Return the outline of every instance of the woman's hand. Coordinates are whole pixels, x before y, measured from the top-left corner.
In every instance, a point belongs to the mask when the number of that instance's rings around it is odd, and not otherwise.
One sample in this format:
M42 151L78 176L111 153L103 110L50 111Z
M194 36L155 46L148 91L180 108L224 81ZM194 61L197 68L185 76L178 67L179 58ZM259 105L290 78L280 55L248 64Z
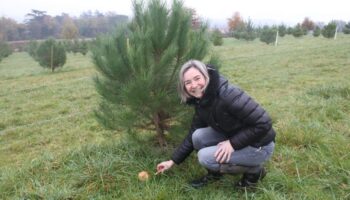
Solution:
M175 163L171 160L166 161L162 162L157 165L157 170L156 175L160 173L162 173L167 170L171 168L174 164Z
M229 162L231 155L234 151L234 150L229 140L228 140L218 143L218 148L214 155L216 159L216 161L220 163Z

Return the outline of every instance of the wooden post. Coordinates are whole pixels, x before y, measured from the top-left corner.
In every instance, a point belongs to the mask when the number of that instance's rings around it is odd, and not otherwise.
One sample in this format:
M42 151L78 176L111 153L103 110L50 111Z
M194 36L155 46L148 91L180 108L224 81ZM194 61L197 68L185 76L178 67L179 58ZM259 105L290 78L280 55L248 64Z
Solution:
M278 41L279 33L277 29L276 35L275 44L276 47L278 43Z
M337 36L337 31L338 27L337 26L335 32L334 36L334 40L336 40Z
M50 61L52 72L54 71L53 64L53 43L51 47L51 52Z

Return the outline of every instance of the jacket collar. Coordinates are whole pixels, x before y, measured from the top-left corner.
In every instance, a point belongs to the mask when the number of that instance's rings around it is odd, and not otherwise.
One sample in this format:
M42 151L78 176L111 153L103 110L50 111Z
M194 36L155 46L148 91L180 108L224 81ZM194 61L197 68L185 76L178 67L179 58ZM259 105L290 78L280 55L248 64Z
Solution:
M204 106L208 106L212 104L217 94L218 88L219 88L220 76L217 70L211 65L207 65L208 72L209 76L209 83L204 93L203 97L199 99L194 97L190 98L186 101L186 104L191 105L197 105Z

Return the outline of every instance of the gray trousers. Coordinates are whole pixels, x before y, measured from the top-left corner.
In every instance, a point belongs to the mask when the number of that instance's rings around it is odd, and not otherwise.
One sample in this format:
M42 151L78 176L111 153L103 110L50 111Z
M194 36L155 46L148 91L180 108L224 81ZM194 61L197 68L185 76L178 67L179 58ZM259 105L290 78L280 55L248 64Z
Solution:
M262 165L271 157L274 149L274 142L269 143L268 145L257 148L250 146L244 148L239 150L235 150L232 154L230 159L228 163L219 164L214 156L215 153L218 148L217 144L228 139L227 136L216 131L210 127L206 127L195 130L192 136L192 140L194 148L198 151L198 159L200 164L204 167L212 171L220 172L223 165L234 165L248 167L248 170L241 172L253 173L261 169Z

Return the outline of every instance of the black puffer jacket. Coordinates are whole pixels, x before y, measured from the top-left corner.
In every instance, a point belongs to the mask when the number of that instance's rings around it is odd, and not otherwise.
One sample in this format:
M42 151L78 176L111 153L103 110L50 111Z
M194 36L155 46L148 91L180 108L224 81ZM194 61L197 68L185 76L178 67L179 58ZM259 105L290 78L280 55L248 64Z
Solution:
M214 69L210 66L208 66L210 81L204 95L201 99L190 98L186 103L195 106L195 112L190 130L187 136L179 147L175 151L172 156L172 160L177 164L179 164L186 159L189 154L193 151L192 134L196 129L210 126L214 129L222 133L226 134L232 146L236 151L249 145L251 146L258 147L266 145L275 139L276 134L272 127L272 123L270 117L264 109L242 90L232 85Z

